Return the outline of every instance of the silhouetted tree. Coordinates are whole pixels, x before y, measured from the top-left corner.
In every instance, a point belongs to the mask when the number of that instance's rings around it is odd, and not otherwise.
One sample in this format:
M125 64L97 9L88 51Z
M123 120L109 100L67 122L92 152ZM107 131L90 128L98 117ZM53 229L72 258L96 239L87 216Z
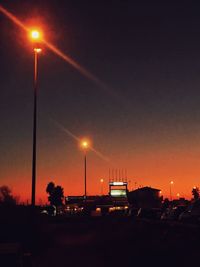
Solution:
M11 189L7 186L3 185L5 186L1 186L0 189L0 204L3 205L7 205L9 206L16 205L16 199L12 194Z
M50 182L47 186L46 191L50 196L53 192L55 188L55 184L52 182Z
M192 194L194 198L194 200L198 200L199 198L199 188L198 187L194 187L192 190Z
M64 191L62 187L58 185L59 186L54 186L56 185L52 182L51 182L47 185L46 192L49 194L48 199L51 205L60 206L63 204L64 195Z

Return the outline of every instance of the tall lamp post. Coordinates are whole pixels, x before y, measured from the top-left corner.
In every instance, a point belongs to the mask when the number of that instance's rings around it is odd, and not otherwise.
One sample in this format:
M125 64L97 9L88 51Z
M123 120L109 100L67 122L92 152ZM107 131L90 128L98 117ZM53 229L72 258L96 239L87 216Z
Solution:
M103 185L104 179L102 178L100 179L101 187L101 194L103 197Z
M87 151L89 148L89 142L87 140L83 140L81 143L81 146L84 152L84 196L86 200L87 194Z
M34 208L35 204L36 186L36 159L37 135L37 105L38 85L38 55L42 50L40 46L39 47L39 43L41 40L41 33L37 30L32 30L30 33L30 37L34 44L33 50L34 52L34 98L33 117L33 145L32 164L32 187L31 204Z
M175 183L172 181L170 181L170 199L172 202L172 185Z

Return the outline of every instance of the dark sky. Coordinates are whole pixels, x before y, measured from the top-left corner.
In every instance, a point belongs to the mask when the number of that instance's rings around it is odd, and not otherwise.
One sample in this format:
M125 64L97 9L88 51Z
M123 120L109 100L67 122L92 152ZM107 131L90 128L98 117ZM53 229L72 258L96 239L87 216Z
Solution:
M82 193L82 162L81 154L73 140L58 128L54 121L58 122L79 137L88 136L92 138L95 148L111 160L108 164L90 153L91 165L90 169L91 193L98 193L99 177L108 177L108 168L127 168L132 185L135 182L162 188L166 186L165 194L168 194L168 181L172 175L181 194L188 194L191 187L197 183L200 172L198 168L200 152L200 43L200 6L191 1L49 1L45 0L37 1L14 0L16 1L0 1L4 7L28 24L32 21L39 21L45 30L44 34L47 39L95 75L107 85L106 89L85 78L68 64L44 47L39 60L38 154L39 191L41 195L47 182L52 179L64 186L67 193ZM29 187L31 172L33 87L33 55L28 39L21 30L1 14L0 19L0 70L0 149L0 182L10 184L15 189L18 182Z

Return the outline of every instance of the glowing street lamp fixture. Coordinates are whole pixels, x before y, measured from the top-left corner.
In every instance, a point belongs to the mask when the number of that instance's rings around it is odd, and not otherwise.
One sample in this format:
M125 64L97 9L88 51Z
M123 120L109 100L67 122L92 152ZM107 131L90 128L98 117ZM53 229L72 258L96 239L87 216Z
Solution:
M33 50L34 54L34 98L33 117L33 146L32 165L32 191L31 204L34 208L35 205L36 191L36 164L37 152L36 154L37 146L37 105L38 85L38 55L42 50L40 46L40 42L42 41L42 36L41 32L35 29L31 31L29 36L32 42L34 42L34 46Z
M40 48L34 48L34 51L37 53L39 53L43 50Z
M87 140L83 139L80 144L81 147L84 152L84 196L86 200L87 194L87 159L86 154L88 153L86 153L90 146L90 142Z
M40 37L40 33L37 31L35 30L31 32L31 37L34 39L38 39Z
M41 41L41 32L35 29L33 30L31 30L30 33L30 37L32 40L33 41Z
M90 146L90 142L88 140L84 139L83 139L80 144L81 148L83 151L87 151L88 150Z
M42 40L42 32L34 29L35 30L31 30L29 33L29 38L30 40L33 44L33 49L35 54L38 53L40 53L42 50L41 46Z
M103 195L103 187L104 179L102 178L100 179L101 187L101 195Z
M82 146L85 150L86 149L88 148L88 142L87 141L83 141Z
M172 181L170 181L170 199L172 202L172 185L175 183Z

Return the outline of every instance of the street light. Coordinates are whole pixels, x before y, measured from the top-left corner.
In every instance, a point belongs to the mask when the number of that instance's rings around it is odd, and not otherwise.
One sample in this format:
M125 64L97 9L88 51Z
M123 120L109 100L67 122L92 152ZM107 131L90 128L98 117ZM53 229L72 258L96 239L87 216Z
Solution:
M100 179L101 187L101 195L103 195L103 185L104 179L102 179L104 178Z
M32 191L31 204L34 208L35 204L35 198L36 192L35 194L36 188L36 155L37 135L37 105L38 85L38 55L42 50L39 44L41 41L41 32L35 29L30 31L30 38L33 43L34 59L34 98L33 117L33 146L32 165Z
M41 31L35 28L33 28L33 29L29 31L29 38L30 38L32 42L36 43L37 42L41 43L42 39L43 39L43 35Z
M31 38L35 40L41 39L40 38L40 32L37 30L32 30L31 33Z
M87 156L87 150L89 149L90 145L89 141L84 139L84 140L81 141L81 147L84 152L84 196L86 200L87 194L87 159L86 154Z
M172 189L171 186L175 183L172 181L170 181L170 199L172 202Z

